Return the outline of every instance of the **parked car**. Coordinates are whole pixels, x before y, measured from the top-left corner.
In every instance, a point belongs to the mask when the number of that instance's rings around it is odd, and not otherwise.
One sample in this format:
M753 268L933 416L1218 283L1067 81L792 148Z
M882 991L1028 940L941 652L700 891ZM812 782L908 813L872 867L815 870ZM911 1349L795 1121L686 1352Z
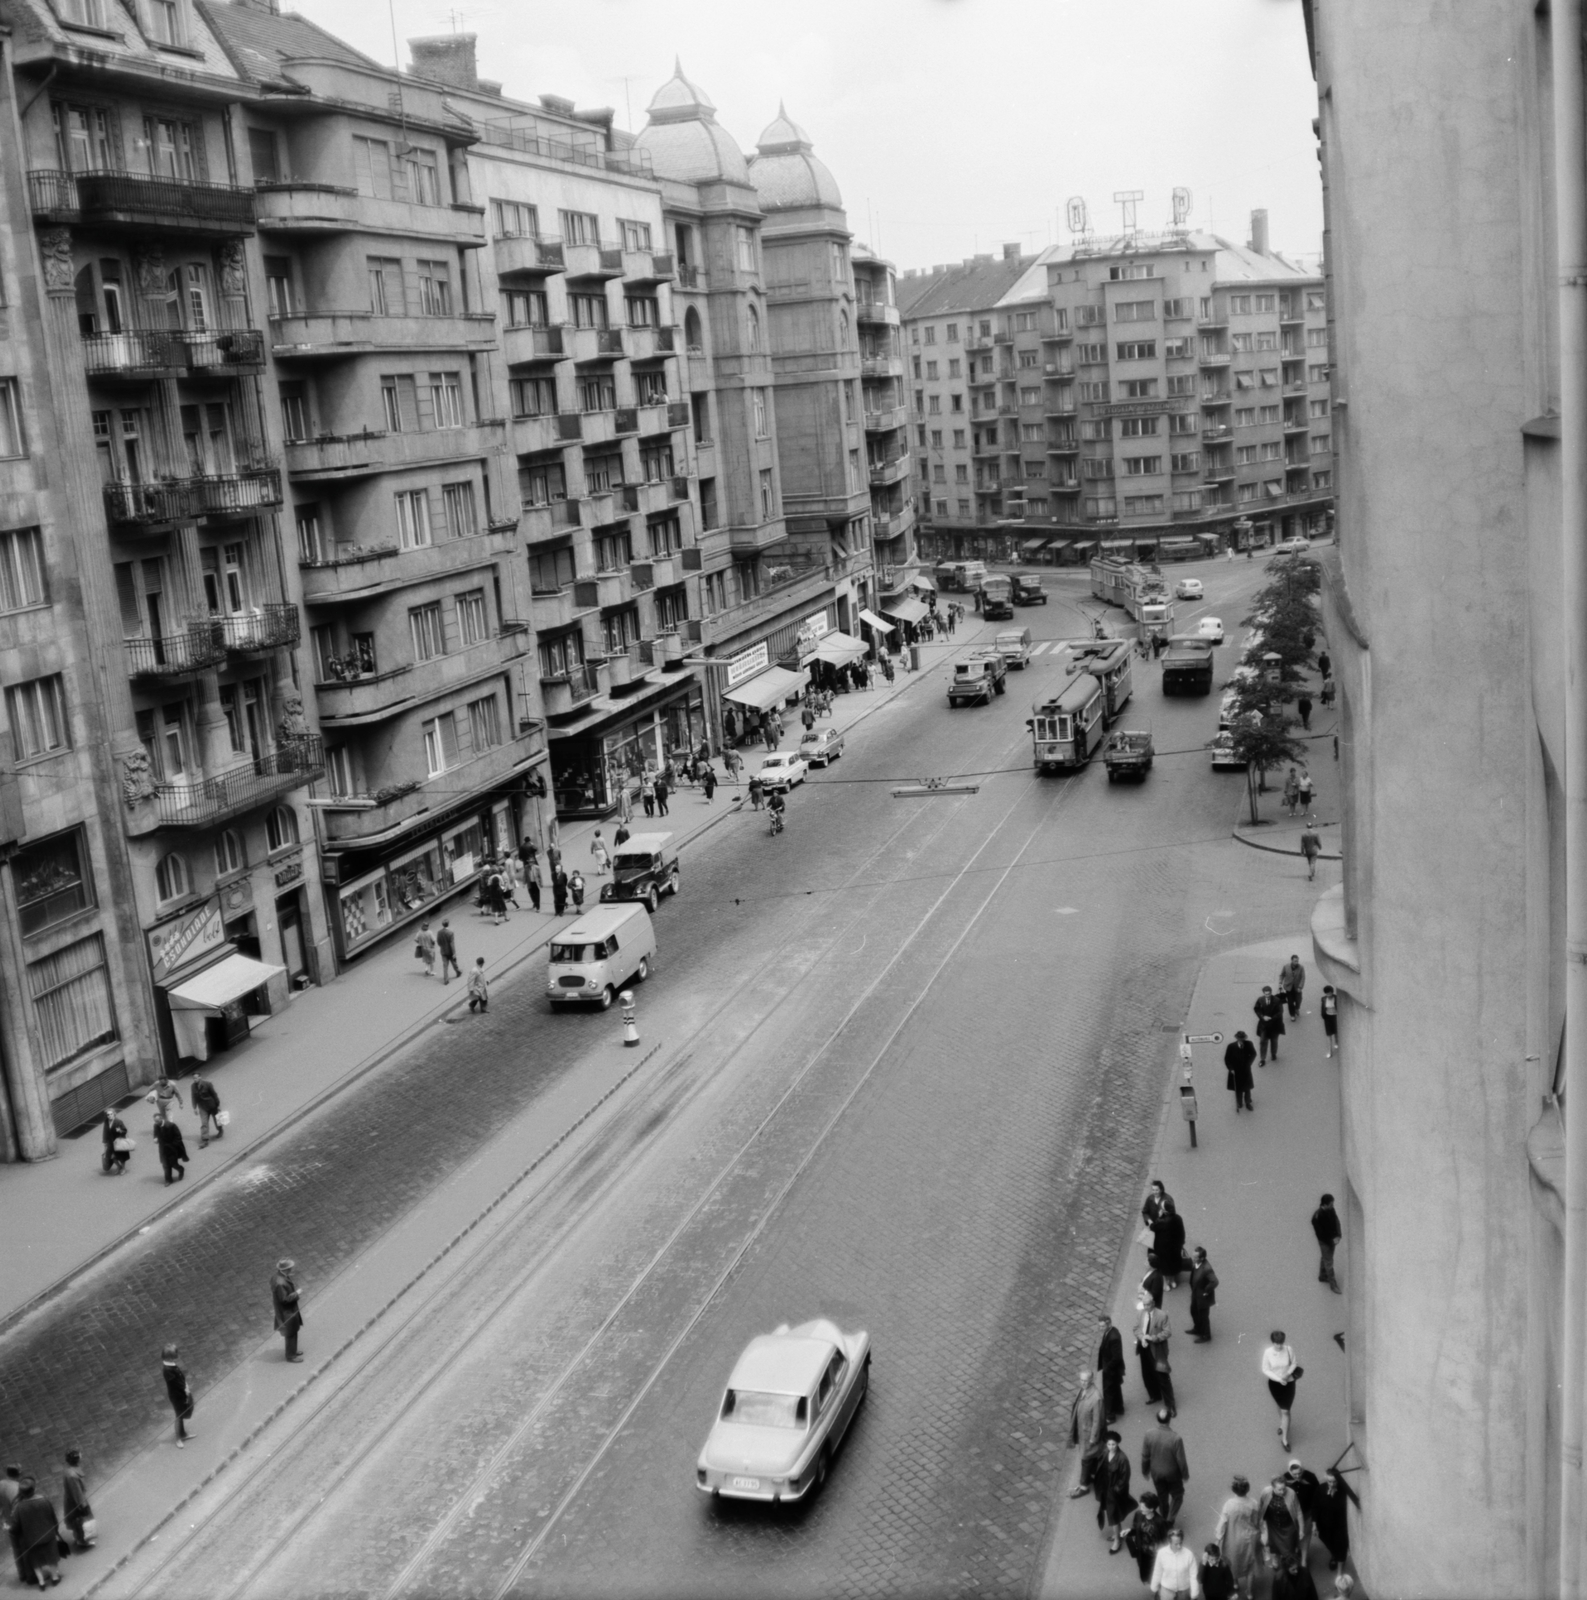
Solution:
M1310 540L1304 537L1295 537L1278 543L1274 548L1274 553L1280 555L1288 555L1309 553L1312 547Z
M788 792L796 784L804 781L807 775L807 764L798 752L774 752L763 760L758 776L765 792Z
M1214 770L1243 770L1248 764L1235 753L1234 735L1231 729L1226 728L1219 732L1210 745L1211 755L1211 765Z
M818 1319L753 1338L734 1364L715 1422L697 1460L696 1486L708 1495L776 1503L796 1502L821 1485L868 1388L871 1349L867 1332L845 1333L829 1320Z
M1175 597L1179 599L1199 599L1203 597L1204 591L1202 582L1194 578L1181 578L1176 585L1175 592Z
M810 729L802 736L797 755L809 766L819 765L823 767L841 756L844 746L844 735L835 728Z
M671 843L671 833L632 834L616 851L612 864L613 880L601 886L600 897L602 902L639 900L644 902L651 914L657 912L662 894L677 895L681 879L677 847Z
M1210 616L1201 618L1196 629L1199 637L1210 639L1217 645L1223 644L1225 640L1224 626L1220 618Z

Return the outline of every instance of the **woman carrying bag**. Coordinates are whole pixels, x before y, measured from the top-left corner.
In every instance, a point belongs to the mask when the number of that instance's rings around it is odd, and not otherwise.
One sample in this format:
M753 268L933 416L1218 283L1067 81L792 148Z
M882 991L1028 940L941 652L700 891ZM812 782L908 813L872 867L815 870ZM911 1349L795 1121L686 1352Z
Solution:
M111 1109L107 1109L104 1114L102 1168L107 1173L123 1174L135 1144L124 1121Z

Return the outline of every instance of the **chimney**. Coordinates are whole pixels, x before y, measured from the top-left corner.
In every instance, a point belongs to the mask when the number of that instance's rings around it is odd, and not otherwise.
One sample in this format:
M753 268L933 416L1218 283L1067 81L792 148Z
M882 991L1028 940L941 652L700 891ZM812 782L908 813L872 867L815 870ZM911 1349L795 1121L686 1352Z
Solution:
M1268 214L1266 209L1256 209L1251 214L1251 231L1250 248L1258 255L1267 256L1269 252L1268 229Z
M1018 261L1021 256L1021 246L1017 243L1005 243L1002 248L1002 253L1004 261Z
M478 88L476 52L476 35L470 32L410 39L411 74L460 89L473 90Z

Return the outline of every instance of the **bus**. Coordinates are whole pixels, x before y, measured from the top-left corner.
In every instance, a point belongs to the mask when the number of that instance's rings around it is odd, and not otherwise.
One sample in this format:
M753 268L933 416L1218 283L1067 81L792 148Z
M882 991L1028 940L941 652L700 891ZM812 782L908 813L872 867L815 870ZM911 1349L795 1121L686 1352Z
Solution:
M1035 769L1039 772L1077 769L1086 765L1102 742L1106 696L1102 686L1097 679L1083 672L1072 679L1056 697L1036 703L1027 725L1032 731Z

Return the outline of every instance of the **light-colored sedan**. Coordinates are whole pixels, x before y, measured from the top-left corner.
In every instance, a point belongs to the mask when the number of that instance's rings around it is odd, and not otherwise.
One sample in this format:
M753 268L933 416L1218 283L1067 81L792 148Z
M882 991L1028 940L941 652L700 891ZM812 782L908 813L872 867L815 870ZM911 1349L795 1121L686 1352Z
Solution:
M1203 585L1200 580L1186 577L1179 580L1176 586L1175 593L1176 598L1188 600L1202 598L1204 593Z
M807 775L807 764L798 752L774 752L765 758L759 770L758 775L765 792L789 792L794 785L804 781Z
M1223 645L1225 638L1224 627L1220 618L1209 616L1200 619L1196 631L1197 637L1210 640L1216 645Z
M697 1461L696 1487L709 1495L777 1503L798 1501L823 1482L868 1387L871 1346L867 1332L845 1333L829 1320L818 1319L753 1338L734 1366L714 1424Z
M841 756L844 746L843 734L836 728L809 729L802 737L797 755L809 766L819 765L824 767Z
M1211 765L1214 770L1244 770L1247 763L1236 754L1233 731L1226 729L1219 733L1211 743Z
M1295 537L1278 543L1274 548L1275 555L1293 555L1309 553L1312 548L1311 542L1305 537Z

